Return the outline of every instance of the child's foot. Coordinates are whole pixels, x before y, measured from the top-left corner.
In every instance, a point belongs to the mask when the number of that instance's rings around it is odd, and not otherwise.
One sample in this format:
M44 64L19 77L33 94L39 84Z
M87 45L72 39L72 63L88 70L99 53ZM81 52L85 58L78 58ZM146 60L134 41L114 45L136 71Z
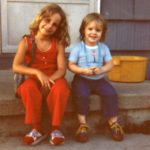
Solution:
M46 134L43 134L39 132L35 129L32 129L32 131L26 135L25 136L23 140L24 144L29 145L35 145L39 143L48 137L47 136Z
M65 139L64 135L63 134L60 130L55 130L51 132L49 141L51 144L57 146L55 145L60 145L64 143Z
M87 142L89 138L88 135L88 126L85 124L80 124L80 125L77 130L76 133L75 137L76 141L80 142L84 143L82 142Z
M120 123L115 122L113 123L110 125L111 124L108 125L109 127L110 132L113 139L117 141L122 141L124 138L124 133L122 127L118 124Z

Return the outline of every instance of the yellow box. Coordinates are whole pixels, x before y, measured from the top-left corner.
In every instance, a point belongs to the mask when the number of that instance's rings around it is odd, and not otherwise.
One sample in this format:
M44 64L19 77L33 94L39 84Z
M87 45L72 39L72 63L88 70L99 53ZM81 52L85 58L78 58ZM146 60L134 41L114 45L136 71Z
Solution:
M108 79L112 81L121 82L143 82L145 79L146 74L146 70L148 58L139 56L113 56L113 62L114 66L112 70L109 72L108 73Z

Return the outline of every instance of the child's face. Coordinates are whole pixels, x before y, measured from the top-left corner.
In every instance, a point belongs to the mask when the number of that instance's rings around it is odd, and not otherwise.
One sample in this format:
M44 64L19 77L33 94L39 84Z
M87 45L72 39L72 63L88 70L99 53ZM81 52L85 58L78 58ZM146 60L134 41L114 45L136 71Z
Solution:
M56 31L61 21L61 16L57 13L53 14L52 16L44 18L45 19L42 19L39 25L39 29L38 32L39 32L45 36L49 36L53 35Z
M96 45L99 40L101 39L102 33L102 25L99 24L95 21L93 21L89 23L85 28L85 38L84 39L86 44L90 46Z

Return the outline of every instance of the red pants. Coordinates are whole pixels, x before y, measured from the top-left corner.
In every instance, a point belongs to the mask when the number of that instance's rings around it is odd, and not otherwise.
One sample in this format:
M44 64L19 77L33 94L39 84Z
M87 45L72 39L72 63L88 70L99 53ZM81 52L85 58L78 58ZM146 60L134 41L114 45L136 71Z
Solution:
M42 99L43 93L41 92L42 90L39 81L35 79L30 79L32 78L28 79L18 88L18 93L21 97L25 108L25 123L28 124L32 124L41 123L41 121L42 115L41 117L42 111ZM54 85L52 86L50 91L47 92L47 96L46 100L48 108L48 110L51 116L51 125L54 126L60 126L64 113L67 103L70 92L66 80L63 78L56 80Z

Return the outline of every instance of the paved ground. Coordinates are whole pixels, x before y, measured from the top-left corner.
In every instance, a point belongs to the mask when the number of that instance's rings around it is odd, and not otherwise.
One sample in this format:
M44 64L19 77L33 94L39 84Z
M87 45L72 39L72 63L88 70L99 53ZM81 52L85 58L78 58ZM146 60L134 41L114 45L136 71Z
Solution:
M92 136L90 140L88 143L82 144L75 142L72 138L68 137L66 140L65 144L60 146L52 146L48 143L48 139L47 141L44 141L38 145L33 147L34 146L26 146L22 144L22 137L0 137L0 150L41 150L48 150L52 149L61 150L150 150L150 135L138 134L126 134L125 136L125 140L121 142L116 142L110 139L110 137L102 135L97 135L93 137Z

